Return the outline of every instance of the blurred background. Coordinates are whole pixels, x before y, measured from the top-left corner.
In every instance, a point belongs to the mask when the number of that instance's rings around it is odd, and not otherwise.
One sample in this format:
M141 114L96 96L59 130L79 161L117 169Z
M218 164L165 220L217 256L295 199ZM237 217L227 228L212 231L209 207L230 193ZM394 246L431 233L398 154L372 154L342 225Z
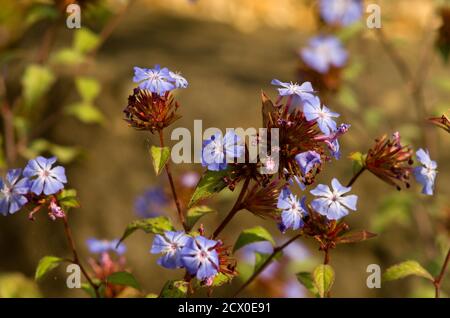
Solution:
M22 1L0 0L0 47L2 122L0 162L3 176L7 168L20 167L37 154L56 155L66 168L70 187L77 189L81 208L70 211L70 220L78 247L85 263L90 255L85 242L88 238L111 239L120 237L127 223L143 216L163 214L175 219L176 209L171 203L165 176L155 177L148 151L150 145L158 143L151 135L128 128L122 112L135 85L132 81L134 66L149 67L158 64L182 72L189 82L188 89L176 92L182 118L172 126L193 129L193 119L203 119L203 127L260 127L260 89L275 98L278 92L269 83L274 77L284 81L298 81L305 68L298 51L314 36L325 32L338 37L349 54L348 60L331 82L318 77L323 97L331 109L341 114L340 121L353 125L341 142L342 159L327 164L318 181L327 184L332 177L348 181L352 174L352 163L347 156L354 151L366 152L376 137L399 131L404 141L416 149L427 147L438 164L436 195L431 197L420 196L420 187L414 182L411 189L399 191L366 172L352 189L359 197L359 210L346 218L353 229L364 229L379 234L376 238L357 244L342 245L332 251L332 264L337 274L333 297L428 297L434 294L432 284L418 278L386 283L379 289L368 289L366 267L378 263L382 269L407 259L416 259L432 273L438 273L448 246L450 224L449 187L450 138L446 132L426 123L426 118L442 116L450 107L450 66L445 61L445 52L437 46L443 19L440 11L446 2L426 0L367 1L363 4L376 3L381 7L383 38L377 37L377 30L366 28L367 12L353 25L340 28L329 27L320 19L317 0L141 0L81 1L81 29L67 29L65 8L71 1ZM32 280L38 260L45 255L70 256L61 225L40 214L34 222L28 221L26 212L0 218L0 296L84 297L83 291L66 289L64 269L56 270L38 284ZM291 262L284 261L269 275L272 285L261 279L246 290L245 296L276 297L310 297L295 279L295 272L310 270L323 260L314 241L303 240L287 257ZM139 232L127 239L127 265L147 292L158 293L166 280L174 278L174 272L156 265L157 256L149 253L153 236ZM232 245L242 229L259 224L264 225L281 243L286 239L272 222L242 211L222 235L225 243ZM227 189L207 203L219 212L203 218L205 229L212 231L232 205L236 195ZM200 164L172 166L187 201L202 170ZM411 84L403 79L385 46L388 41L414 75L418 73L422 104L412 92ZM216 290L212 296L230 295L243 281L239 276L230 284ZM237 256L243 261L240 269L244 278L253 259L244 252ZM450 291L449 279L442 289Z

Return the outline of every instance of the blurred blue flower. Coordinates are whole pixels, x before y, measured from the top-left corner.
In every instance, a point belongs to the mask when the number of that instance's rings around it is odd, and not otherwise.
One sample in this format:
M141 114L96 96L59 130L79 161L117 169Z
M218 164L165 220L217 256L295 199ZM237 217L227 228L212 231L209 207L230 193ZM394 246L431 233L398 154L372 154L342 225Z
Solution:
M324 104L322 107L320 98L316 97L312 99L307 101L304 105L303 110L305 117L308 121L316 120L320 129L324 134L328 135L337 129L336 122L331 118L341 116L337 113L333 112L328 108Z
M23 175L28 178L30 178L31 184L31 192L35 193L36 195L40 195L42 192L46 195L54 194L63 189L64 187L63 183L67 183L67 180L64 167L60 166L52 167L52 165L56 162L57 158L53 157L47 159L38 155L38 157L29 161L23 172Z
M180 179L181 185L187 188L193 188L197 185L200 178L200 174L194 171L190 171L183 173Z
M320 13L322 17L327 24L346 26L353 23L357 21L361 18L363 11L363 5L361 0L320 0Z
M298 154L295 156L295 160L296 160L303 174L304 175L305 175L311 171L316 164L320 164L321 161L320 154L314 151L307 151Z
M177 72L173 72L169 71L169 74L172 79L174 82L175 88L187 88L188 84L188 82L181 74Z
M218 132L209 139L205 141L203 145L202 158L202 165L207 166L208 170L217 171L226 169L227 165L227 159L240 158L244 153L245 148L241 143L240 137L233 131L227 131L224 137Z
M299 282L295 277L293 277L283 284L283 297L288 298L303 298L306 296L305 289Z
M134 67L134 75L133 80L135 83L139 83L139 88L149 90L150 92L155 93L159 95L163 95L167 92L175 88L172 77L170 76L170 72L168 68L161 68L157 64L153 69Z
M164 191L161 187L150 187L141 195L137 197L134 203L135 213L140 217L145 218L149 218L159 216L164 214L164 208L170 203Z
M283 88L278 88L279 94L281 96L293 96L293 95L297 96L303 101L305 101L315 96L314 93L315 93L312 86L310 82L305 82L300 85L296 83L290 82L281 82L281 81L277 79L273 79L270 84L280 86Z
M311 39L306 47L301 50L300 54L304 63L319 73L327 73L332 66L337 67L341 67L345 65L348 57L347 51L343 47L339 39L332 36L318 36Z
M185 246L190 239L183 231L173 232L175 231L167 231L162 235L156 235L153 242L150 253L155 254L163 253L163 256L159 258L157 262L159 265L169 269L173 269L178 268L183 266L181 259L181 251Z
M309 250L301 241L297 240L287 246L283 251L283 256L287 257L290 260L296 262L303 261L307 259L307 258L311 256Z
M414 174L417 181L423 186L422 193L428 195L433 195L435 181L437 173L437 163L430 158L428 150L419 149L416 153L417 159L423 165L414 168Z
M5 216L9 214L13 214L18 211L21 207L27 203L28 201L25 195L29 192L30 184L29 180L25 178L20 179L22 170L20 169L12 169L7 172L6 177L0 179L0 214Z
M302 199L298 200L297 196L292 193L289 188L285 187L281 192L278 199L277 208L282 210L281 216L282 222L281 220L282 229L286 230L289 228L296 230L304 226L303 217L307 215L307 211L305 203L306 197L302 197Z
M349 214L348 208L356 212L357 196L353 195L342 196L351 190L351 187L345 187L334 177L331 182L333 191L330 190L329 186L320 184L314 189L309 192L312 194L319 197L318 199L314 199L311 203L312 208L319 213L325 216L330 220L337 220Z
M204 237L199 235L188 240L188 241L181 251L181 259L182 263L189 273L196 276L198 280L204 281L213 278L218 273L219 265L219 257L215 248L219 242L214 240L210 240Z
M118 246L116 245L120 242L119 241L118 239L108 240L100 240L95 238L91 238L86 241L86 243L90 252L94 254L101 254L106 253L110 251L114 252L120 255L124 254L126 251L126 246L122 243Z

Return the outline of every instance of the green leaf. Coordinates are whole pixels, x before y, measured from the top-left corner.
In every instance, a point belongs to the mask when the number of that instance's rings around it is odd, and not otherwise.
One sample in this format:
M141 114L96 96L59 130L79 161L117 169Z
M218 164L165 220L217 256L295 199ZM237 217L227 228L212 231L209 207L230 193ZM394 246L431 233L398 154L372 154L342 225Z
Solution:
M318 291L314 281L313 276L308 272L300 272L296 274L297 280L309 291L314 295L318 295Z
M215 212L216 211L207 206L203 205L201 206L197 206L190 208L187 212L186 220L187 222L188 229L192 229L198 220L205 215L208 214Z
M119 244L135 231L139 229L144 231L146 233L158 234L162 234L167 231L171 231L175 229L174 228L171 222L168 218L164 216L158 217L139 220L134 221L129 224L126 229L120 240Z
M271 254L256 252L255 253L255 257L254 272L258 271L265 262L267 261Z
M187 296L188 288L188 283L184 281L177 281L171 280L167 282L166 282L160 294L161 299L162 298L184 298Z
M61 206L66 211L70 208L79 208L80 206L79 202L77 198L77 193L75 189L63 189L57 196L58 202Z
M150 293L146 295L145 298L158 298L158 295L154 293Z
M59 13L56 6L54 6L43 4L38 4L34 6L33 6L27 14L25 21L26 26L30 26L35 23L39 21L47 19L51 20L55 20L59 15Z
M434 281L434 279L430 273L420 265L417 261L409 260L396 265L394 265L387 269L383 276L383 281L390 281L400 279L408 276L413 275L425 278L429 280Z
M166 147L163 147L151 146L150 153L152 157L152 160L154 168L156 175L159 175L170 157L170 148Z
M191 207L200 201L208 198L224 189L227 185L224 178L230 173L230 168L220 171L211 171L207 170L203 175L200 180L190 200L188 207Z
M47 67L40 65L34 64L30 64L26 69L22 78L22 83L25 106L29 108L39 101L39 99L47 93L55 81L55 77L51 70Z
M221 273L217 273L214 278L211 286L214 287L219 287L223 285L231 282L232 278L232 276Z
M37 285L35 281L25 276L21 273L15 272L11 272L7 273L0 273L0 298L38 298L42 296Z
M88 77L77 77L75 80L76 87L78 92L82 98L84 102L88 104L92 103L94 99L98 96L101 88L99 83L96 79Z
M239 249L246 245L257 242L264 241L268 241L272 243L272 245L275 245L275 242L270 233L264 228L260 226L255 226L255 227L242 231L235 244L233 251L234 252Z
M332 286L334 282L335 276L335 274L333 268L329 265L327 265L321 264L314 269L313 274L313 279L319 295L322 298L326 297Z
M95 49L100 42L99 40L99 36L85 27L78 29L75 32L74 43L73 45L74 49L81 53L88 53Z
M85 102L77 102L67 106L65 110L67 114L74 116L82 122L90 124L91 123L104 123L104 117L100 110L93 105L89 103Z
M117 272L113 273L106 278L107 283L111 284L129 286L134 288L138 290L140 290L140 286L136 279L135 278L131 273L123 271L124 272Z
M354 152L349 155L349 157L353 163L353 173L355 174L359 172L364 166L365 168L365 163L367 155L360 152Z
M46 274L54 269L60 265L60 263L64 261L63 259L58 257L52 256L45 256L40 260L35 273L35 280L38 281L42 279Z
M64 64L70 66L76 65L80 64L84 62L85 58L82 53L79 52L71 48L64 48L60 50L55 52L51 57L51 62L57 64Z

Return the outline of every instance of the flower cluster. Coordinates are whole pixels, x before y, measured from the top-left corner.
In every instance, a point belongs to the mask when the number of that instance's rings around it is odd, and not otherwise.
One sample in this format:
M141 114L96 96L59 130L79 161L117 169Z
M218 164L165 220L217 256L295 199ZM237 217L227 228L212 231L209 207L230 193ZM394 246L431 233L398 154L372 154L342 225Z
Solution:
M166 68L161 68L158 64L152 69L134 67L135 74L132 81L138 83L138 87L133 90L133 94L129 96L127 106L124 110L126 120L130 126L138 130L146 130L152 133L159 132L181 117L175 113L180 106L171 95L171 91L178 88L186 88L188 84L187 80L179 74L171 71Z
M119 297L126 287L122 285L112 284L107 281L107 278L112 274L118 272L126 271L126 258L122 255L126 252L126 248L124 244L118 245L119 241L118 239L108 240L101 240L93 238L89 238L86 242L88 248L91 253L96 255L88 259L89 264L96 279L104 284L104 288L102 291L103 297L110 298Z
M176 232L172 231L168 231L163 234L156 235L150 251L153 254L163 254L157 261L159 265L169 269L181 268L185 268L190 275L197 278L198 280L207 285L211 285L215 276L220 272L227 274L234 274L234 266L230 264L227 250L223 245L221 241L211 240L201 235L195 236L189 236L182 231Z
M24 169L12 169L7 172L6 177L0 179L0 213L5 216L16 213L26 205L34 206L30 214L31 220L34 214L44 206L47 206L49 213L49 217L54 220L66 216L58 201L57 193L64 189L64 183L67 183L64 167L60 166L53 167L56 161L56 157L46 158L39 156L35 159L30 160Z

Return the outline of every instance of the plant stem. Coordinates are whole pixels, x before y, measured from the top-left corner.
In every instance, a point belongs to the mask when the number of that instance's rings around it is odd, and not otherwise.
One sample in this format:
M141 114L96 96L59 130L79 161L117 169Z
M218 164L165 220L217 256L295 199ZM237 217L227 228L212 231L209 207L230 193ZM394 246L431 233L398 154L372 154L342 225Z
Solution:
M237 212L241 210L241 204L250 182L250 177L247 177L243 185L240 193L235 203L230 211L226 217L217 228L214 232L212 238L215 239L222 231L236 214Z
M324 250L324 260L323 264L326 265L327 265L331 262L330 261L329 249L328 248Z
M365 167L362 167L352 178L349 182L347 186L348 187L352 186L354 183L359 177L366 169Z
M182 210L180 201L179 201L175 186L171 172L169 162L165 163L165 168L166 174L168 178L172 193L173 197L177 210L179 219L182 224L183 227L186 232L189 230L187 225L186 222L185 216ZM163 132L159 130L159 134L160 142L161 147L164 147L164 139Z
M435 288L435 298L439 298L440 296L440 289L442 281L445 275L446 270L448 266L450 259L450 247L445 258L445 259L439 275L435 278L434 283L433 281Z
M71 262L79 266L80 269L83 274L90 285L94 290L97 298L101 298L98 290L99 286L98 285L94 283L81 263L77 252L70 227L68 223L67 215L62 218L63 221L65 232L68 242L68 243L73 255L73 260L71 260Z
M303 235L301 234L297 234L283 244L279 246L275 247L272 253L264 262L252 275L238 290L234 295L233 297L236 297L247 287L258 277L276 256L276 255L289 245Z

